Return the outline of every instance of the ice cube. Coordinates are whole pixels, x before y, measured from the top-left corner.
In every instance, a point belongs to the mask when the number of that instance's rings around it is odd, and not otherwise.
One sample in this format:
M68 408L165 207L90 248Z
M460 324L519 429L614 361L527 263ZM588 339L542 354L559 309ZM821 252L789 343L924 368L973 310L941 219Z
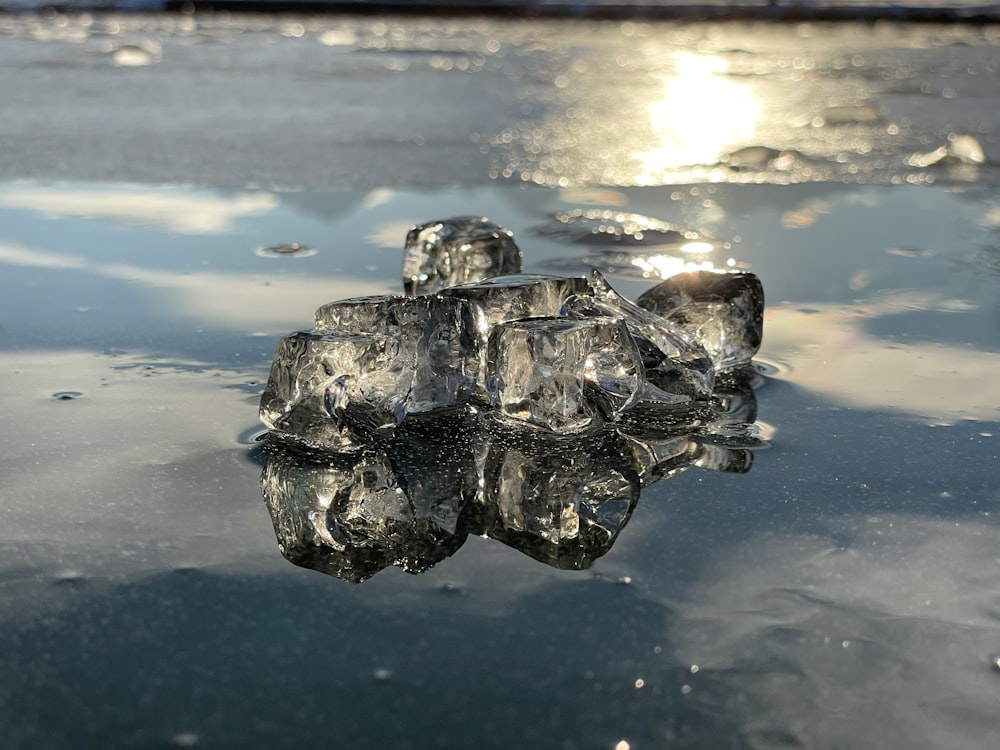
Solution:
M762 286L756 275L748 272L723 272L699 270L680 273L665 280L640 296L637 301L639 306L658 314L688 334L703 346L711 357L718 371L748 364L760 346L762 337L764 298Z
M491 403L502 415L558 433L577 432L600 424L600 415L613 420L634 404L645 381L643 366L637 348L624 323L616 318L600 317L576 319L546 317L512 321L496 325L490 334L487 357L487 386Z
M589 281L582 277L564 277L533 274L514 274L495 277L476 283L452 287L442 291L441 296L466 300L476 305L481 312L479 323L481 333L486 337L493 326L503 322L536 317L555 317L561 315L566 300L573 295L590 293Z
M405 412L404 402L412 380L412 367L405 357L399 357L399 342L385 337L335 331L312 331L294 333L280 340L273 360L269 378L260 402L260 418L270 428L297 436L311 444L335 450L356 446L356 441L343 417L349 404L354 420L373 429L396 423Z
M404 292L409 295L432 293L453 285L474 282L497 275L519 273L521 269L521 252L515 243L511 232L483 217L461 216L426 223L413 227L407 235L404 248L403 279Z
M420 413L465 403L477 389L482 377L484 347L478 333L472 306L461 299L429 295L419 297L389 296L360 297L327 304L316 310L316 328L372 336L385 343L386 357L371 366L400 371L397 395L383 394L387 402L391 401L397 425L409 413Z
M653 389L647 389L647 399L672 401L671 396L682 396L688 399L706 399L711 395L714 383L714 366L706 350L688 334L660 316L637 305L615 291L595 268L589 278L589 294L576 295L567 299L564 308L565 314L571 317L610 316L623 320L640 351L647 376L652 386L663 392L657 395Z

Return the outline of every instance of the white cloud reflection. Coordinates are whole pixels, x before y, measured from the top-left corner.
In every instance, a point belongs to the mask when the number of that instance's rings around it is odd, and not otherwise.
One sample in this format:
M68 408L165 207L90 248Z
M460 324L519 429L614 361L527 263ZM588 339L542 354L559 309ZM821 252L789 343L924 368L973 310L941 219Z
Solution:
M51 218L74 217L98 218L131 225L150 225L178 234L221 234L232 230L234 222L240 218L268 213L278 206L278 199L273 194L265 192L247 192L225 197L210 192L198 193L189 190L153 189L137 187L85 190L64 188L10 187L0 190L0 207L35 211Z
M969 307L964 300L935 299L932 295L899 293L861 304L845 307L808 305L808 310L790 306L772 307L765 312L764 358L772 358L789 369L785 376L799 387L809 389L837 403L858 408L895 411L935 423L950 423L970 419L993 421L1000 419L1000 354L959 346L931 342L903 343L889 342L865 331L865 320L915 309L957 313Z
M282 334L288 330L312 322L308 311L337 298L388 293L383 283L338 275L286 275L202 271L187 274L126 264L97 263L81 256L54 253L0 242L0 264L51 269L72 269L138 286L160 290L165 294L149 301L165 317L191 320L202 326L224 326L239 330Z

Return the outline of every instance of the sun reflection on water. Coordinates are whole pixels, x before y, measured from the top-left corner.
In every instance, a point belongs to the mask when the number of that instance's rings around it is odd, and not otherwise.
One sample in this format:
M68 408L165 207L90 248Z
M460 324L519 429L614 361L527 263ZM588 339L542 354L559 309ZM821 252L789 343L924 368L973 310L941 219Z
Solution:
M634 152L641 174L639 181L645 183L661 178L663 170L699 164L715 164L725 152L735 144L751 141L763 105L747 85L727 78L728 63L721 57L677 51L673 56L675 73L664 80L662 97L652 102L648 110L650 128L656 141L650 150Z

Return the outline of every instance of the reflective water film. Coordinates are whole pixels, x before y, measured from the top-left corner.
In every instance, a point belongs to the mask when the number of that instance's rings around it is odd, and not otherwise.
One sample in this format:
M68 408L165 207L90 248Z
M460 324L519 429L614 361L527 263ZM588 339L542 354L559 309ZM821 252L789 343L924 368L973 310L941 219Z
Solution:
M1000 641L997 523L1000 506L1000 182L997 178L998 30L990 24L651 22L321 16L54 14L0 16L0 410L7 424L0 469L0 748L461 748L991 750L996 744ZM319 426L319 440L267 437L258 416L281 340L288 360L342 342L329 367L404 360L411 338L377 335L389 323L425 339L428 368L447 374L441 391L415 389L407 368L380 367L383 400L328 371L318 355L297 382L310 398L288 427ZM456 263L507 276L426 292L423 307L399 307L407 234L438 217L463 217L507 250L502 271L476 249L435 252L435 283L450 284ZM594 424L560 433L521 419L527 389L545 366L590 414ZM725 274L742 282L721 290L682 282ZM505 376L481 377L490 352ZM599 357L580 356L603 333ZM544 307L546 323L523 320Z

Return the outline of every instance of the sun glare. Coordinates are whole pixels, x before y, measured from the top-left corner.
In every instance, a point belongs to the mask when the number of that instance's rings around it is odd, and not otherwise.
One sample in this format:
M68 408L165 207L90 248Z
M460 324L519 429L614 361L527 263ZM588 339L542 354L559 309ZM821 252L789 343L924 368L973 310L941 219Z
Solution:
M715 164L726 151L747 144L754 134L761 105L747 85L725 77L728 67L726 61L718 57L685 52L674 55L675 73L664 78L662 97L652 102L649 107L650 129L655 139L650 150L635 152L643 177L654 181L664 170L702 164Z

